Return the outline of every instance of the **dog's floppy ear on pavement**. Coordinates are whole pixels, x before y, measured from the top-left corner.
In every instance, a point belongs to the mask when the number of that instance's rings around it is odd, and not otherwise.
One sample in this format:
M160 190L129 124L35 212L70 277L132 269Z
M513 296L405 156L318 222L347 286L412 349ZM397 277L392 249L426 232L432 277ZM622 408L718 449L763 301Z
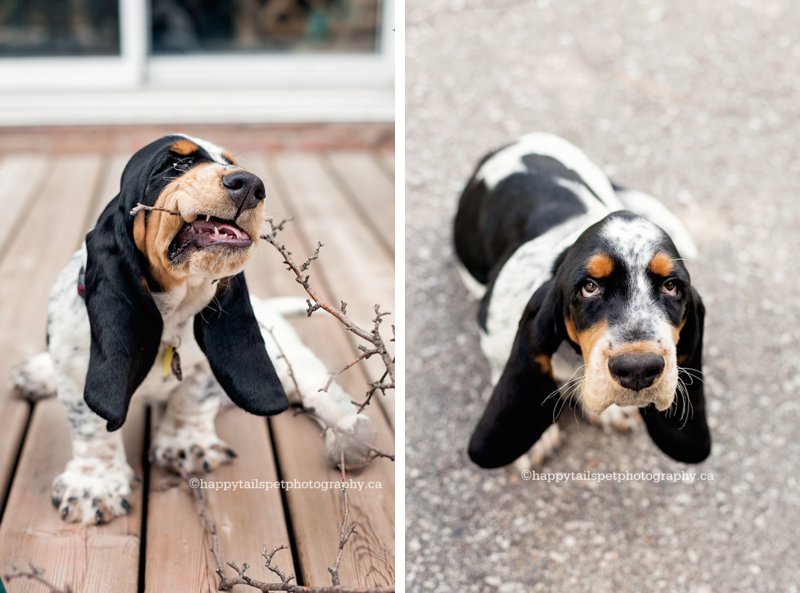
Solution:
M694 288L689 288L684 324L680 332L677 351L680 378L684 383L683 387L679 384L674 403L670 409L659 413L653 405L639 409L651 438L660 449L675 460L687 463L698 463L706 459L711 451L711 438L706 416L704 392L702 377L702 352L705 309L699 294Z
M537 290L528 303L521 319L510 356L482 416L471 437L468 452L473 462L484 468L496 468L510 463L528 450L557 418L559 399L556 394L558 388L552 376L551 357L565 337L562 308L555 280L550 280Z

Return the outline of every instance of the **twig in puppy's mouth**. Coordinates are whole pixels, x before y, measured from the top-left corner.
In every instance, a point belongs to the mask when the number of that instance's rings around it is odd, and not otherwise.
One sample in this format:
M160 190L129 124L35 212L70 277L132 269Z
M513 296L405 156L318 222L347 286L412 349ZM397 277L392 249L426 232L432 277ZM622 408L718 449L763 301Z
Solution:
M135 207L130 211L130 215L134 216L141 211L160 211L168 214L177 216L181 216L180 212L156 206L149 206L141 203L137 203Z

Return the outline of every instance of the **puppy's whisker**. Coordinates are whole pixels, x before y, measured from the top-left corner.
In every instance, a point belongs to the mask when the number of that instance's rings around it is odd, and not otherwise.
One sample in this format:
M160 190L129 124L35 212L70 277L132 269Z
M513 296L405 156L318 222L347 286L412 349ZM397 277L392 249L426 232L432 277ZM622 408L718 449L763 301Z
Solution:
M541 402L540 406L544 406L545 403L555 395L560 393L561 388L559 387L546 396L544 400Z
M562 394L568 392L572 385L576 383L580 383L583 381L584 377L581 373L586 365L581 364L577 367L567 381L566 381L560 386L560 390L562 390Z
M702 383L705 383L704 378L704 373L699 370L687 367L680 367L679 365L678 370L679 374L683 373L692 378L698 380Z

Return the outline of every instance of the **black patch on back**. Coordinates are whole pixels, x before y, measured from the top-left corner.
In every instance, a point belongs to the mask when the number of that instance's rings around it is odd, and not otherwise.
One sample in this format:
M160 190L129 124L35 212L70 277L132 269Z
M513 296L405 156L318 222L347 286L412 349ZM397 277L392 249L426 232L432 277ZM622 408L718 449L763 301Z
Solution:
M522 160L525 165L532 173L565 179L582 185L596 197L598 201L602 201L592 187L587 184L585 180L572 169L568 168L560 161L552 157L538 154L529 154L522 157Z

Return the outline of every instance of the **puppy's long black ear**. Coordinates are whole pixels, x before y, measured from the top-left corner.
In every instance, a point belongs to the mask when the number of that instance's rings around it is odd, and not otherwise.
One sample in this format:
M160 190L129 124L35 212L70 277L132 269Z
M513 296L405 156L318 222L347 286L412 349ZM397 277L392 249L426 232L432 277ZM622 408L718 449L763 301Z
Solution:
M555 392L558 388L552 376L551 357L564 337L563 317L554 280L550 280L537 290L529 302L521 319L510 356L481 418L470 439L468 453L473 462L482 467L493 468L508 464L527 451L539 438L546 428L552 424L557 416L559 397Z
M711 450L711 437L706 418L705 403L702 378L702 352L705 309L700 296L694 288L690 288L684 327L681 331L677 348L678 361L680 377L685 383L686 393L676 392L675 402L669 410L659 413L653 405L639 409L651 438L662 451L674 459L686 463L698 463L707 458Z
M87 255L84 296L91 328L91 341L89 365L85 384L84 399L89 407L108 422L108 430L115 430L121 427L126 417L130 399L151 368L157 355L163 327L161 316L148 290L142 265L132 239L130 208L126 206L123 195L119 195L112 200L100 217L96 226L86 237Z
M258 323L255 318L243 272L227 280L227 286L221 288L215 300L195 318L194 329L196 340L207 358L215 376L233 402L250 413L264 416L277 414L287 409L289 402L272 363L268 356Z

